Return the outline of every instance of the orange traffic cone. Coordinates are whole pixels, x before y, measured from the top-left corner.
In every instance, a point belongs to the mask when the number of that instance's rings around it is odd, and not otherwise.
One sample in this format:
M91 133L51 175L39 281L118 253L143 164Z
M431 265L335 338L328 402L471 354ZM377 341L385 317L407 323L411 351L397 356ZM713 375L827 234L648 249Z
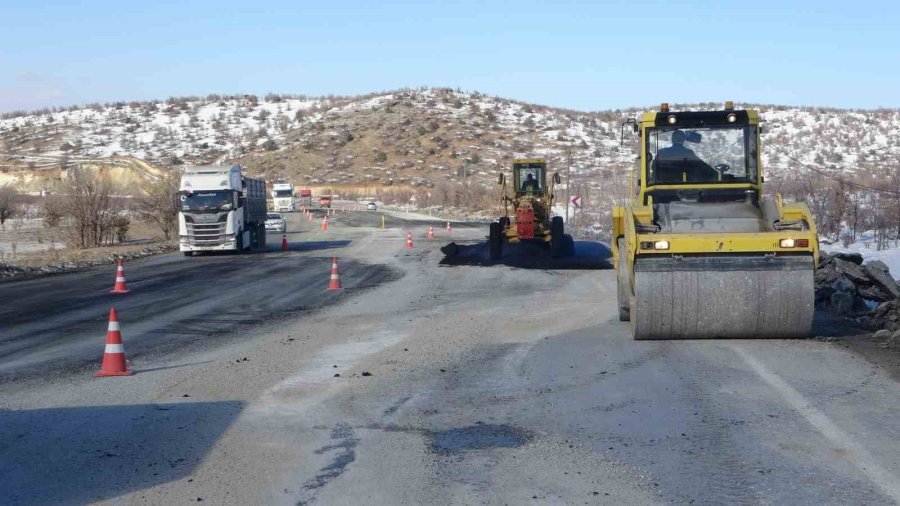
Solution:
M284 251L288 251L288 243L286 239L286 234L283 234L283 236L281 246L281 250Z
M334 256L332 266L329 286L327 290L332 291L341 290L342 287L338 270L337 260Z
M115 282L114 287L109 293L125 294L130 292L129 291L126 286L126 281L124 275L124 271L123 262L120 258L118 261L117 273Z
M328 229L328 225L327 214L323 219L321 226L321 231L327 231Z
M431 226L429 226L428 234L427 236L428 240L433 240L434 238L434 234L433 227Z
M408 232L406 244L406 248L408 249L412 249L413 247L413 241L411 232Z
M101 371L95 374L95 377L122 376L128 376L134 373L128 370L126 362L119 324L115 308L110 308L108 329L105 348L103 357Z
M451 229L450 221L447 221L446 231L449 233L450 232L452 232L452 227Z

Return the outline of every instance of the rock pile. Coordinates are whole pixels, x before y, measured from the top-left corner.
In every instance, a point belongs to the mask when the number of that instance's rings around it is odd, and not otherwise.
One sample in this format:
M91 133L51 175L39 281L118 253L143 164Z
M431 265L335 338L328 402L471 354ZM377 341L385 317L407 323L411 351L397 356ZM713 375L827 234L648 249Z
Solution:
M815 276L817 308L844 316L857 318L860 322L872 327L894 330L900 329L900 285L892 276L888 268L883 262L875 260L864 263L861 255L856 253L842 253L828 254L822 253L819 266Z

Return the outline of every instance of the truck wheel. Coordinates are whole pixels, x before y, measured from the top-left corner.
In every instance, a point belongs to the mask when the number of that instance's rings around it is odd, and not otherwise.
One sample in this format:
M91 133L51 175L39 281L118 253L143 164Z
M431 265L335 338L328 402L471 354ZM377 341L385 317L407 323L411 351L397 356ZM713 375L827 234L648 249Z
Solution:
M267 245L266 230L264 224L259 224L259 232L258 236L259 238L259 242L258 246L260 251L266 251Z
M551 237L550 245L552 258L560 258L564 256L566 243L564 235L564 225L562 217L556 216L551 219L550 233Z
M254 225L253 242L252 247L254 251L260 251L262 244L262 231L258 224Z
M244 231L240 230L237 235L236 242L236 254L240 254L242 253L244 248L243 239L243 232Z
M625 250L625 242L624 238L619 238L617 243L619 256L617 270L617 300L619 321L630 321L630 296L631 290L630 275Z
M191 251L183 251L183 255L186 257L191 257L193 256L193 252Z
M489 236L490 256L491 260L497 260L501 258L502 254L503 241L502 232L502 225L498 222L492 222L489 226Z
M570 234L565 234L565 256L570 257L575 256L575 248L574 239Z

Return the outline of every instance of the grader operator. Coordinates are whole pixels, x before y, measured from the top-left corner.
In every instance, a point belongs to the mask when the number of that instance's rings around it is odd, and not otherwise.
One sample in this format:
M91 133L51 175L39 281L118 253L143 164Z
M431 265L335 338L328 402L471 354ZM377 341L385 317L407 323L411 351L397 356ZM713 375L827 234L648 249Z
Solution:
M785 203L780 194L764 196L760 166L760 117L755 110L735 110L730 102L722 111L671 112L667 105L628 122L640 137L640 165L635 172L630 202L613 210L613 252L617 273L619 318L630 322L634 339L754 338L803 337L810 333L814 300L814 273L819 259L816 229L811 213L804 203Z

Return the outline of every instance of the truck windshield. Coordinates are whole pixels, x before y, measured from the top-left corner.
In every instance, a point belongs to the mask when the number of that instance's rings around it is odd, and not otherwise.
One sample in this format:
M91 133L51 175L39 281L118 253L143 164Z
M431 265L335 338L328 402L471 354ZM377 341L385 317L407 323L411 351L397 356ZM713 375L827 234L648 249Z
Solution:
M648 132L647 145L649 165L648 184L660 184L756 182L758 171L757 162L758 156L756 130L755 126L730 126L728 127L686 128L673 127L653 129Z
M183 193L180 197L182 211L194 213L216 213L233 210L233 191L224 191L209 191L189 193Z
M292 190L275 190L274 193L274 197L279 198L291 197L292 195Z

